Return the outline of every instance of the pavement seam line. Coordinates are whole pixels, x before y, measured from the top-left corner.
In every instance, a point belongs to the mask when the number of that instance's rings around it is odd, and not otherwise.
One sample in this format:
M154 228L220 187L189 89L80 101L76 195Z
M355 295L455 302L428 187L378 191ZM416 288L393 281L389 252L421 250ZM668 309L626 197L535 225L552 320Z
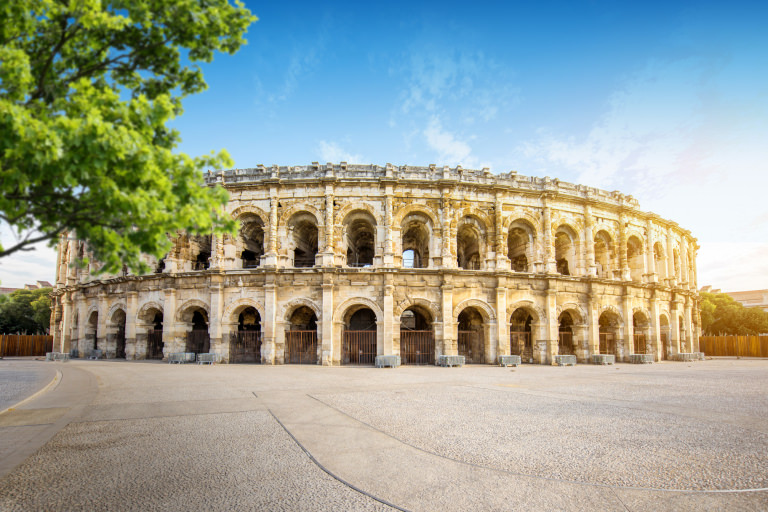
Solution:
M361 489L333 473L318 461L303 445L277 417L271 409L267 407L267 409L272 416L297 445L308 457L314 464L327 474L344 485L376 501L393 508L402 512L409 512L408 510L398 506L381 498L379 498Z
M10 406L0 412L0 416L1 415L16 409L21 406L35 399L43 394L48 391L56 387L61 380L62 376L61 371L57 369L56 373L51 381L45 386L30 396L22 400L17 403Z
M617 486L606 484L560 479L538 475L534 475L490 467L451 458L425 449L409 443L390 434L351 415L331 405L312 395L307 396L363 425L364 425L402 444L427 454L442 458L446 460L476 468L518 476L562 483L619 490L633 490L642 491L665 492L689 494L710 494L715 493L720 494L762 492L768 491L768 487L761 488L741 489L719 489L711 490L651 488L647 487Z

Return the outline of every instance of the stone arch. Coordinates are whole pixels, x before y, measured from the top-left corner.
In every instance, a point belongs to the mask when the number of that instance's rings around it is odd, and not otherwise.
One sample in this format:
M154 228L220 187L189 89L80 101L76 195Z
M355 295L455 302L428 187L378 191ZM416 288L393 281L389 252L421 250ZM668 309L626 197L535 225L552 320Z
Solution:
M295 298L284 304L281 309L281 318L286 322L290 323L290 316L297 307L305 306L313 310L319 323L322 319L322 309L312 300L305 298Z
M424 298L406 298L394 306L394 318L399 319L405 310L411 307L420 307L428 311L432 316L432 322L435 323L439 322L441 318L439 305Z
M507 318L511 317L517 309L524 309L532 316L532 322L538 324L546 321L547 316L545 311L532 300L521 300L507 306Z
M441 224L437 216L433 210L426 205L420 204L410 204L399 209L393 217L392 226L399 228L407 215L414 213L420 213L424 215L428 218L432 225L433 232L438 234Z
M380 250L380 243L378 229L378 221L372 209L368 204L368 208L345 208L344 216L338 215L341 222L341 228L337 230L337 239L336 248L342 251L348 266L368 266L373 265L375 257ZM354 205L359 206L359 202Z
M148 313L150 310L154 309L164 313L163 306L159 303L155 301L148 301L143 304L138 310L136 317L137 322L142 320Z
M344 206L335 214L335 218L343 223L347 216L357 211L365 212L371 215L376 222L377 218L376 213L374 209L370 204L362 202L352 202Z
M552 248L554 252L558 273L565 275L579 275L578 269L579 267L581 240L581 233L573 225L566 221L562 221L557 224L557 228L553 223L552 238Z
M635 316L634 315L639 313L639 314L643 315L645 321L649 323L652 321L652 317L650 312L647 308L639 307L634 307L632 311L633 311L633 317Z
M233 300L226 305L222 317L222 322L238 322L234 315L238 315L242 310L248 307L253 307L263 319L265 316L264 306L259 302L254 299L248 298L241 298Z
M269 220L269 213L258 207L254 205L246 204L247 205L242 205L234 209L231 213L232 218L236 220L243 216L249 215L255 215L261 218L265 225L266 226Z
M118 310L122 310L124 314L127 313L127 308L124 302L120 301L112 305L108 311L106 318L108 323L113 324L113 318L115 314Z
M534 235L538 235L541 230L540 227L540 220L531 212L527 210L516 210L503 218L503 231L508 232L514 223L520 222L528 225L529 228L533 231Z
M487 233L491 231L494 224L494 220L485 213L476 207L467 207L458 212L452 217L450 225L451 229L456 229L464 218L468 217L474 219L480 224L483 230Z
M619 308L614 305L609 304L607 305L600 305L598 312L598 319L604 312L609 312L615 314L619 320L620 324L624 324L624 319L622 314Z
M377 322L381 322L383 319L383 312L377 303L370 299L365 297L352 297L342 302L335 310L333 317L334 323L339 323L344 321L344 316L348 309L353 306L358 305L371 309L376 316Z
M210 308L208 304L198 299L190 299L177 308L176 315L176 321L182 323L191 323L191 315L186 315L192 308L201 308L205 313L207 322L210 322Z
M463 310L469 307L475 307L483 316L485 322L496 322L496 314L494 309L486 302L479 299L469 298L461 302L454 308L452 317L455 321Z
M89 321L91 317L94 312L98 314L100 314L100 309L97 303L88 307L85 317L84 317L86 322L90 322Z
M279 217L278 225L283 226L287 225L288 221L295 215L301 213L308 213L314 216L316 224L320 227L320 220L324 217L317 208L307 203L297 203L285 209L285 210Z
M580 305L576 303L566 303L557 307L557 317L559 318L561 314L566 312L570 314L573 320L574 324L583 324L587 317L586 313Z

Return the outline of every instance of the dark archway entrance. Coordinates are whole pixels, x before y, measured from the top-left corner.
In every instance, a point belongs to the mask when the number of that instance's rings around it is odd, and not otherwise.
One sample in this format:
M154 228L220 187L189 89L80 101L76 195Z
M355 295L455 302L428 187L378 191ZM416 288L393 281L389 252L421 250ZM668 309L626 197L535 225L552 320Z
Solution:
M310 308L306 306L301 306L294 311L290 317L288 329L285 333L285 364L317 364L318 360L317 349L318 351L317 318L315 312Z
M465 357L465 362L471 364L480 364L485 363L484 338L484 328L482 315L473 307L468 307L461 312L458 317L458 354Z
M402 364L424 365L435 364L435 351L434 332L430 315L419 307L411 307L403 312L400 319L400 352Z
M163 314L159 311L154 314L152 326L148 331L147 336L147 350L146 354L147 359L162 359L164 346L163 339Z
M510 319L510 354L515 355L520 355L523 362L531 362L533 356L532 333L532 326L533 318L529 312L522 308L518 308L513 313Z
M256 309L252 307L247 307L238 315L238 331L231 334L230 345L230 361L233 363L261 363L261 320L260 315Z
M193 312L191 321L193 329L187 332L186 347L186 352L199 353L208 353L210 350L210 338L206 316L204 311L198 309Z
M615 313L607 311L602 313L599 319L599 350L600 354L605 354L616 355L618 359L616 340L620 321L618 316Z
M574 355L574 345L573 324L573 320L571 316L568 312L563 312L560 316L559 320L558 339L558 355Z
M368 308L361 308L349 316L344 328L342 351L342 364L373 365L377 354L377 329L375 312Z

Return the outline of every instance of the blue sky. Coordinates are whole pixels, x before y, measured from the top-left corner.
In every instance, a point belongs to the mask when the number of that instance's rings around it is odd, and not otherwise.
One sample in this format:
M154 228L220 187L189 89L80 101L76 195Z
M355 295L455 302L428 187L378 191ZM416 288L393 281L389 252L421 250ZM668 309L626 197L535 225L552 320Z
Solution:
M497 173L515 170L524 175L548 176L634 195L643 209L677 221L699 239L699 285L711 284L728 291L768 288L768 34L768 5L764 2L646 2L629 5L624 2L247 2L260 20L249 29L249 44L234 56L219 55L203 68L210 89L185 101L185 113L173 123L182 136L181 150L193 154L226 148L238 166L307 164L312 161L486 167ZM50 252L0 262L2 286L14 286L37 278L54 279Z

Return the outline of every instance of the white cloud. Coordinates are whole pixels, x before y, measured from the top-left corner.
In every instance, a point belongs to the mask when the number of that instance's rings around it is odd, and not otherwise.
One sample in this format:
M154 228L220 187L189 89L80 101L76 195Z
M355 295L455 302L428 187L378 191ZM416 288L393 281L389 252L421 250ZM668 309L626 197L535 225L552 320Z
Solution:
M449 132L444 129L438 117L434 115L431 119L423 134L429 147L437 153L440 164L455 165L461 165L467 167L472 167L477 165L477 159L471 156L472 150L468 143L457 138L455 134Z
M338 163L343 161L350 163L358 163L358 164L367 162L368 160L359 154L354 154L349 152L344 149L336 142L329 142L324 140L320 141L318 150L320 154L321 162L327 162Z
M768 242L743 242L739 243L702 243L697 257L698 277L698 286L711 285L724 291L741 291L768 288Z
M33 245L34 250L28 251L19 251L0 259L0 286L21 288L25 284L32 284L39 280L54 281L56 269L56 250L49 248L44 242ZM5 247L10 247L15 241L6 224L0 230L0 237Z

